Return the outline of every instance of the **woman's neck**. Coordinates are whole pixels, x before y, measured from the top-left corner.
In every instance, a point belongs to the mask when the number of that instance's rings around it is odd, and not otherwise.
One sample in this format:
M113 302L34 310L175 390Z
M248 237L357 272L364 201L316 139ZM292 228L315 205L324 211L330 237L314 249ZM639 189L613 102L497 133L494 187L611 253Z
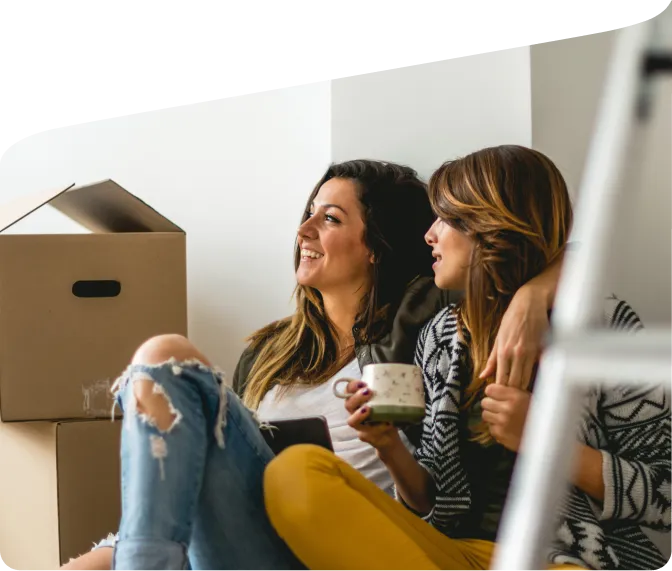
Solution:
M354 340L352 331L360 306L361 298L356 295L333 295L323 294L323 300L325 311L327 317L335 327L338 337L338 343L340 351L344 351L350 348L354 345Z

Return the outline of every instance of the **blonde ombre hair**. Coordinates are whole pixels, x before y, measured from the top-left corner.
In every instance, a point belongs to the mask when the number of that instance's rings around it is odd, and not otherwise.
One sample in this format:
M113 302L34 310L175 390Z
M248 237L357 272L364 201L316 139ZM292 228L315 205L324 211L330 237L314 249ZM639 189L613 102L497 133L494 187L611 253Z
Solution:
M502 318L515 292L529 280L539 274L564 252L572 222L572 208L565 181L554 163L542 153L522 146L505 145L481 150L456 160L445 162L432 176L429 183L429 195L433 210L438 217L475 240L465 297L458 310L458 322L463 336L469 347L473 371L462 408L469 408L488 383L494 382L494 377L480 379L479 374L484 368L495 341ZM480 423L472 433L475 441L488 442L491 438L485 423Z

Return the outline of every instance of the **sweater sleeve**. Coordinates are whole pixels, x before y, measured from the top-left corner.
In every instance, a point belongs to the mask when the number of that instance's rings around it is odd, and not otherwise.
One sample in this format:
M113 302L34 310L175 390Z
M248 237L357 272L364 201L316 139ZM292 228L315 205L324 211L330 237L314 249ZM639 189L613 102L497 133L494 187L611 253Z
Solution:
M469 512L471 505L471 496L467 478L460 457L459 407L461 392L461 387L452 362L455 357L450 350L453 345L449 332L453 321L449 307L425 326L420 334L416 356L416 364L422 368L425 386L425 414L420 445L415 452L415 458L427 471L433 479L435 490L435 502L431 511L423 518L442 531L448 532L458 524L459 516Z
M671 472L670 419L670 407L669 396L661 384L642 383L625 386L606 386L599 391L599 415L606 432L608 450L601 450L605 495L600 520L627 520L659 530L670 530L670 476ZM643 328L635 311L625 302L613 297L607 300L606 320L610 327L635 333Z

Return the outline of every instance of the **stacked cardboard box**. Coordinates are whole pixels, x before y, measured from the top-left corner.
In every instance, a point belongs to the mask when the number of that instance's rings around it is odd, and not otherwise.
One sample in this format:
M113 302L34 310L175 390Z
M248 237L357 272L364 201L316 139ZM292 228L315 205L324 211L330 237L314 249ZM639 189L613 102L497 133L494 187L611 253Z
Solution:
M120 422L112 422L111 385L143 341L161 333L187 333L186 288L186 236L181 229L114 182L106 181L28 197L0 208L0 510L0 558L13 569L54 568L89 549L93 543L118 528L120 513L119 470ZM88 229L84 234L2 234L5 230L47 203Z

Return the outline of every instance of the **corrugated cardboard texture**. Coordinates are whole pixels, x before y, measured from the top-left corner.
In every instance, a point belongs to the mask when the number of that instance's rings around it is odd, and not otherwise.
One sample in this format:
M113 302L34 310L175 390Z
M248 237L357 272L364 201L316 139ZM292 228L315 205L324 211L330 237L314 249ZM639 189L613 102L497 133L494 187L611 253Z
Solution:
M0 235L0 416L2 421L108 417L112 408L109 386L126 366L139 345L149 337L164 333L187 334L186 291L186 239L183 233L151 233L141 234L31 235ZM79 298L72 293L72 285L79 280L118 280L122 290L117 297L95 298Z
M118 528L120 513L119 443L121 422L98 421L76 422L65 423L0 423L0 456L2 463L0 474L0 553L4 562L13 569L55 569L72 557L89 550L93 544Z

